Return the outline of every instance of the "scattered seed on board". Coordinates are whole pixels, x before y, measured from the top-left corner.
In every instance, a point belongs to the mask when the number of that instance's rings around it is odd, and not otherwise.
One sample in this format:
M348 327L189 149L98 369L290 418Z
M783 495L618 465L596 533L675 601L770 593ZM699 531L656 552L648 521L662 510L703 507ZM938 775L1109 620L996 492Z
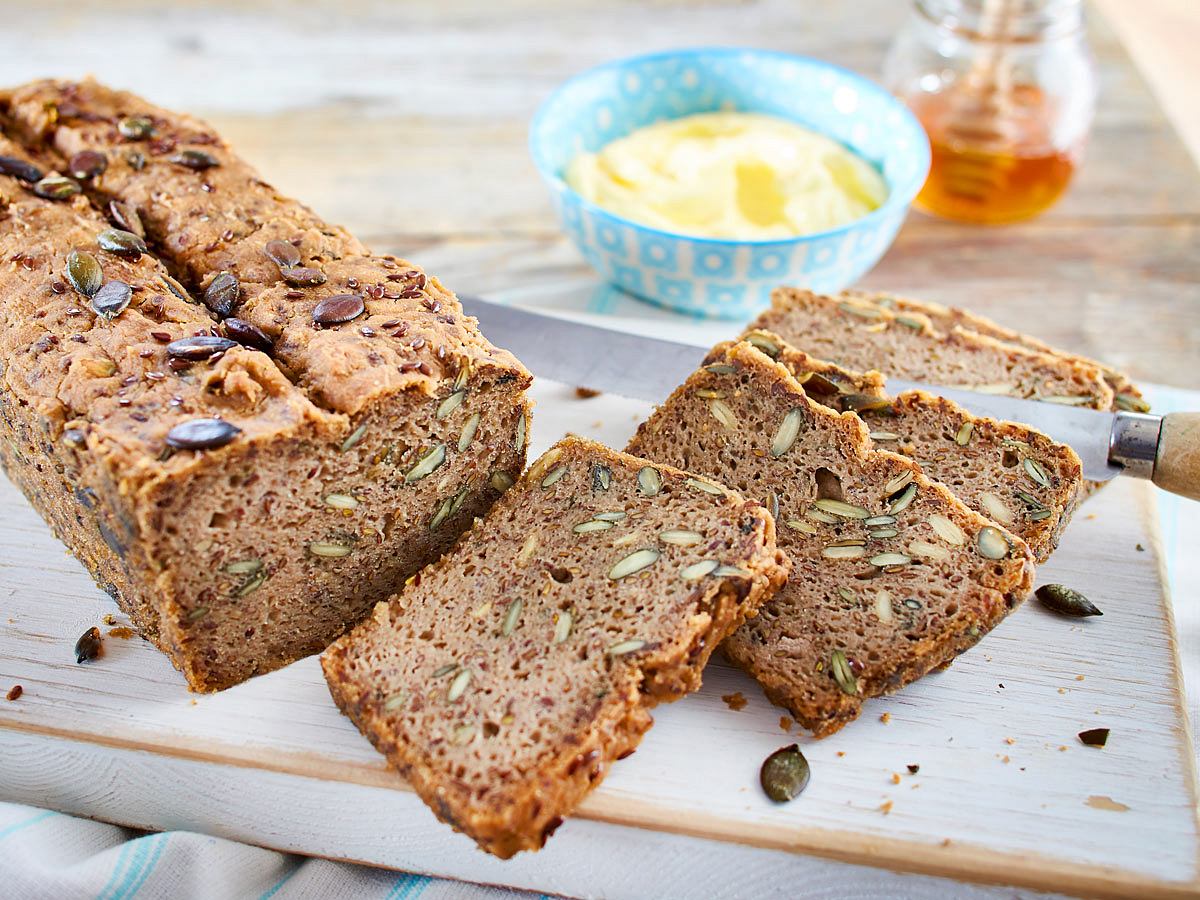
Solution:
M77 641L74 648L77 663L82 663L96 659L102 654L102 637L98 627L93 626L84 632Z
M764 762L760 771L760 782L764 791L771 800L782 803L792 800L804 790L810 779L810 766L796 743L773 752Z
M1109 728L1100 727L1086 730L1077 734L1078 739L1085 745L1098 748L1105 748L1110 732Z
M1038 588L1035 593L1039 600L1048 608L1062 615L1072 617L1083 617L1103 615L1102 611L1080 592L1060 584L1047 584Z

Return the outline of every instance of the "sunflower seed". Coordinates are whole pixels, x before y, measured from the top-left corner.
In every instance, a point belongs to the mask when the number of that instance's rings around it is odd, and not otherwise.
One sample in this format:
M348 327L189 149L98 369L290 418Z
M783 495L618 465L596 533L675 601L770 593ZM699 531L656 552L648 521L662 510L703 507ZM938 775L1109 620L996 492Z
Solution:
M323 498L324 504L333 508L345 510L352 510L356 508L360 505L358 500L353 495L341 493L330 493Z
M210 153L192 148L188 148L170 156L168 161L196 171L203 171L220 165L220 161Z
M818 533L818 529L804 521L797 519L788 519L785 524L790 528L810 535L814 535Z
M117 124L118 132L128 140L141 140L151 137L154 133L154 125L150 118L142 116L135 116L121 118Z
M570 611L559 611L556 615L554 634L552 640L552 645L557 645L566 641L571 634L573 622L573 617Z
M464 452L470 445L473 441L481 420L481 414L477 412L471 415L465 422L457 444L457 448L459 452Z
M102 174L107 168L107 157L101 152L89 150L84 150L73 155L69 161L68 166L69 175L80 180L88 179Z
M744 340L752 345L771 358L777 358L781 352L781 347L773 340L764 334L757 332L753 332L744 336Z
M893 478L885 485L883 493L886 497L890 497L899 491L913 481L914 475L911 471L906 471Z
M685 480L686 485L705 493L712 495L720 496L726 493L721 487L693 477L690 477Z
M520 599L514 599L508 606L502 621L501 628L501 632L502 636L509 636L517 626L523 607L523 601Z
M282 269L298 267L301 261L301 256L299 250L289 242L280 240L272 240L265 245L264 250L265 254Z
M345 440L340 447L340 452L347 452L360 442L367 430L367 424L362 424L352 431L350 435Z
M605 491L609 490L612 480L612 469L606 466L597 464L592 466L592 488L594 492L600 490Z
M1035 593L1039 600L1048 608L1062 615L1074 617L1082 617L1103 615L1102 611L1098 608L1080 592L1060 584L1047 584L1038 588Z
M928 519L929 523L936 534L949 544L956 546L960 546L965 543L965 535L960 527L947 517L937 514L931 514Z
M714 560L703 560L684 567L680 572L680 577L686 581L694 581L702 579L719 568L720 564Z
M977 547L981 555L989 559L1003 559L1009 554L1010 548L1007 540L1000 531L990 526L984 526L980 531L977 537Z
M345 544L334 542L312 542L308 544L308 549L311 555L324 558L339 558L347 556L351 553L353 548Z
M880 590L876 592L873 605L877 618L882 622L887 623L893 621L894 617L892 605L892 596L887 590Z
M893 432L879 431L869 431L869 437L873 440L879 442L890 442L900 440L900 435Z
M91 307L96 314L110 320L114 319L118 316L129 306L132 296L132 288L124 282L116 280L104 284L91 298Z
M858 694L859 689L855 676L843 651L839 650L834 650L831 655L830 671L839 688L846 694L853 696Z
M453 385L453 390L461 390L465 389L470 378L472 370L472 363L469 357L463 356L460 361L459 367Z
M804 410L800 407L793 407L784 417L775 435L770 448L770 454L777 459L791 449L798 437L804 418Z
M1040 521L1050 517L1052 514L1050 510L1045 508L1031 511L1027 514L1027 518L1031 521Z
M33 190L36 195L45 199L58 201L65 200L80 193L81 189L79 185L71 179L58 175L50 175L41 179L33 186Z
M1043 402L1053 403L1061 405L1074 406L1082 406L1092 404L1095 400L1094 395L1046 395L1035 397Z
M912 558L902 553L892 552L888 552L871 557L869 561L871 564L881 568L906 565L912 562Z
M401 691L390 696L385 702L383 707L386 712L393 712L405 703L406 697L405 692Z
M365 312L365 303L361 295L352 293L345 293L324 298L315 305L311 314L313 322L318 325L327 326L344 323L354 320Z
M660 557L659 551L651 548L644 548L633 552L619 560L608 572L608 577L612 580L618 580L641 571L656 563Z
M446 448L444 444L438 444L422 456L418 461L406 474L404 480L407 485L425 478L442 465L446 457Z
M898 315L894 318L897 323L917 331L922 331L925 323L918 319L902 315Z
M806 518L828 524L838 524L840 520L836 517L813 507L805 511Z
M706 399L723 399L727 396L725 391L705 388L701 388L696 390L694 393L697 398Z
M111 376L117 372L117 364L111 359L103 358L105 359L89 359L81 360L81 364L90 376L100 378L106 378Z
M662 487L662 480L661 475L657 469L651 466L645 466L638 470L637 478L639 489L644 496L651 497L656 496L660 491Z
M566 475L568 468L565 464L552 469L541 481L540 484L542 488L548 488L558 482Z
M1023 461L1022 466L1027 476L1038 485L1044 488L1051 488L1051 483L1049 477L1042 466L1032 458L1026 457Z
M773 519L777 519L779 515L779 500L777 495L774 491L770 491L764 505L770 513Z
M0 174L11 176L21 181L32 184L38 182L44 177L44 173L35 165L13 157L0 156Z
M435 678L439 678L456 671L460 667L455 663L447 663L434 670L431 677Z
M912 554L919 557L944 561L950 558L950 551L943 547L923 540L914 540L909 543L907 550Z
M229 563L225 566L225 570L228 574L238 576L247 575L255 573L262 569L263 565L260 559L248 559Z
M1131 393L1118 392L1115 396L1115 402L1118 408L1122 410L1143 413L1148 413L1151 409L1151 405L1144 399Z
M885 539L895 537L899 534L898 529L890 527L882 527L884 528L873 529L868 532L871 537L877 539Z
M1012 524L1014 520L1013 514L998 495L990 492L983 492L980 496L980 502L988 516L1002 524Z
M592 517L597 520L611 522L616 522L623 521L628 515L623 511L608 511L599 513Z
M955 435L955 442L961 446L965 446L970 442L974 429L974 423L968 421L962 424Z
M240 283L234 275L228 272L221 272L214 277L205 289L202 300L205 306L220 318L224 319L232 314L239 298L240 292Z
M208 335L201 335L176 340L167 344L165 349L168 357L193 361L201 361L209 359L215 353L222 352L237 346L235 342L225 338Z
M462 669L454 678L451 682L446 695L447 701L451 703L457 702L462 696L466 690L471 680L472 676L471 670L467 669Z
M903 491L891 504L889 508L889 513L893 515L907 508L912 502L917 492L917 484L909 484Z
M608 651L608 655L613 656L621 656L629 654L645 648L647 644L646 640L632 639L619 642L609 647Z
M838 587L837 592L842 599L849 602L857 602L857 595L852 591L843 587Z
M767 796L772 800L780 803L792 800L804 790L810 779L810 766L796 743L773 752L764 762L760 771L760 783Z
M119 229L113 228L101 231L97 236L97 244L102 250L135 259L148 251L145 241L134 233Z
M325 283L326 277L324 273L317 269L311 267L296 266L280 267L281 278L288 284L297 287L309 287L318 286Z
M723 400L715 399L710 402L710 412L725 429L731 431L737 431L738 425L736 417L728 405Z
M73 250L68 255L66 265L66 277L78 293L91 299L100 289L103 282L103 274L100 264L93 255L87 252Z
M827 558L836 559L848 559L859 558L866 555L866 548L862 545L830 545L822 548L822 555Z
M890 525L894 524L898 521L894 515L886 515L873 516L864 520L864 525L871 527L883 525Z
M512 478L508 473L501 471L494 471L489 478L489 483L493 489L500 493L503 493L513 486L514 482Z
M236 598L242 598L248 596L252 593L260 588L265 582L268 576L266 571L259 571L247 579L235 593Z
M465 724L458 727L455 731L452 740L455 745L460 746L468 744L474 737L477 732L477 727L473 724Z
M716 577L750 577L751 573L746 569L740 567L729 565L721 565L711 573Z
M815 508L830 514L846 519L867 519L870 515L868 510L842 501L831 499L818 499L812 504Z
M592 519L578 524L573 527L572 532L582 534L606 530L614 527L613 523L605 521Z
M515 431L514 440L514 446L517 454L524 453L527 429L526 415L522 412L519 416Z
M703 535L697 532L688 530L673 529L660 532L659 538L665 543L678 546L692 546L701 543L704 539Z

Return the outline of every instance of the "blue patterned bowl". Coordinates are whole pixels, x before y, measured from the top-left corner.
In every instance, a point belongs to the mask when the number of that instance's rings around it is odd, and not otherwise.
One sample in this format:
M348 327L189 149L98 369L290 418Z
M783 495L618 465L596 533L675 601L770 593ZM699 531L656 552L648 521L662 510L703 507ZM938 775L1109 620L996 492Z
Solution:
M530 148L535 163L549 187L562 224L589 263L608 281L650 302L698 316L736 319L750 316L768 304L770 291L781 284L795 284L823 292L840 291L868 271L889 247L928 171L929 147L924 130L908 110L882 88L847 70L810 58L769 51L732 48L701 48L665 52L608 63L573 77L550 96L537 113L531 127ZM594 151L646 124L696 113L729 109L770 114L797 122L841 142L878 167L890 190L884 206L841 228L795 238L752 241L697 238L644 226L604 210L579 196L561 177L578 151Z

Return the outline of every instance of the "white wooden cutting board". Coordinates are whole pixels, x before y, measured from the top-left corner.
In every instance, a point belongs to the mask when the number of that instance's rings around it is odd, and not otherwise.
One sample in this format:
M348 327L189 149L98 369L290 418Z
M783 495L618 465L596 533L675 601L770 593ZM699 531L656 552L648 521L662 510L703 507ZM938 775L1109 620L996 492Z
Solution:
M823 742L799 738L814 773L807 791L790 805L772 805L757 786L758 766L770 752L798 738L781 728L781 714L745 675L718 662L708 667L702 692L655 712L657 722L635 755L621 763L541 852L501 863L441 825L332 705L314 657L217 695L192 697L165 658L142 640L105 637L105 656L90 665L73 663L75 638L117 608L89 579L12 486L0 477L0 697L15 683L25 688L18 701L0 701L0 797L150 829L192 829L278 848L433 874L579 896L788 896L827 865L821 858L977 882L1100 896L1195 896L1199 890L1195 775L1150 487L1134 482L1114 484L1085 506L1038 580L1063 582L1082 590L1105 611L1104 617L1078 621L1057 617L1031 602L949 669L867 707L863 718ZM569 429L621 446L648 407L608 396L580 401L568 387L545 382L536 390L535 452ZM1083 747L1076 732L1101 725L1113 729L1105 750ZM721 698L738 691L749 705L735 712Z

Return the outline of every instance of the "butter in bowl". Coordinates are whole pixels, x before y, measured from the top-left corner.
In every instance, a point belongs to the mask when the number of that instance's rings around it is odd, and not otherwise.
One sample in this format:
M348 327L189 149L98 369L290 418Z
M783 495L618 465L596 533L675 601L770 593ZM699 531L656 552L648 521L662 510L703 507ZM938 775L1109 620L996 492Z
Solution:
M570 79L543 104L531 127L531 150L564 227L589 263L609 282L648 301L697 316L742 319L767 306L770 290L784 282L830 293L850 285L874 265L890 245L929 167L927 137L913 116L886 91L855 74L818 60L767 51L717 48L673 51L606 64Z

